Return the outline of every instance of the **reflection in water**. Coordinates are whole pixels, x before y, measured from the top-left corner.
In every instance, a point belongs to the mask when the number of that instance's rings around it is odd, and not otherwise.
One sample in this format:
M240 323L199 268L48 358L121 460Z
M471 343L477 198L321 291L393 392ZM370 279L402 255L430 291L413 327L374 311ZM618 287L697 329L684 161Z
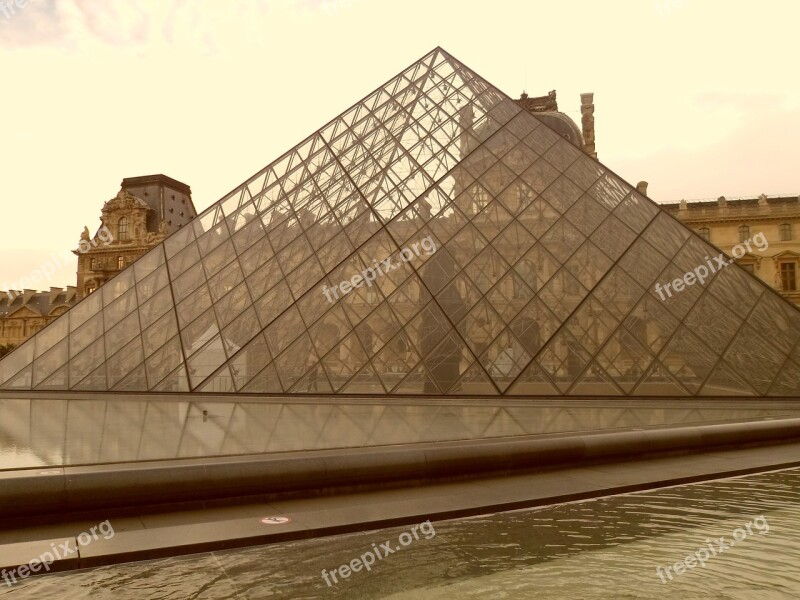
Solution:
M733 403L686 407L671 401L646 400L586 404L542 401L535 404L496 403L450 400L446 403L400 398L384 401L355 401L344 398L336 403L291 401L185 402L123 398L73 399L55 394L53 398L25 399L0 398L0 470L56 465L71 465L376 446L574 432L640 428L800 416L796 403L759 403L757 407ZM437 359L442 378L456 364L448 358L455 349L437 335L432 335L441 350Z
M10 592L0 588L0 596L16 591L15 599L104 600L214 598L260 600L269 598L430 600L457 599L617 599L708 599L799 598L800 588L800 470L790 470L555 506L439 523L435 523L436 538L420 541L385 558L369 572L359 572L329 589L319 574L355 559L376 543L396 538L406 527L286 544L118 566L28 580ZM680 561L710 539L726 536L761 514L768 518L769 535L753 535L709 561L703 569L698 567L665 584L657 577L655 567Z

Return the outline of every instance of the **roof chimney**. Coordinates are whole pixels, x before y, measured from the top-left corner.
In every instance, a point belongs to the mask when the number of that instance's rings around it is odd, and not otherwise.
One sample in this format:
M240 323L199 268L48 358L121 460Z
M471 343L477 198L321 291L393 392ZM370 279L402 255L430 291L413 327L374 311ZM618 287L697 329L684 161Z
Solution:
M23 294L23 306L28 304L31 299L37 294L37 291L35 290L28 289L24 289Z
M637 185L636 187L638 192L646 197L647 195L648 181L640 181Z
M584 142L584 151L596 160L597 156L595 142L594 113L593 93L581 93L581 100L582 126L582 131Z
M59 295L62 293L63 289L60 287L50 287L49 296L49 303L52 305Z

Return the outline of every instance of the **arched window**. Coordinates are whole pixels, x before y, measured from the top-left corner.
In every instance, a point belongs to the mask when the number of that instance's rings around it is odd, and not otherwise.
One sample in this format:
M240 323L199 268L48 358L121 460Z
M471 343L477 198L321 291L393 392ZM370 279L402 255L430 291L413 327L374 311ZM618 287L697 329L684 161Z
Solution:
M121 217L118 222L118 239L121 241L125 241L129 240L128 221L126 217Z
M788 241L792 240L792 227L790 223L784 223L780 225L780 241Z
M739 233L739 242L743 242L747 241L750 237L750 230L749 226L745 225L741 225L738 229Z
M710 231L707 227L703 227L698 232L701 237L706 241L710 241Z
M124 257L120 256L119 256L117 260L117 268L118 270L122 270L124 267Z

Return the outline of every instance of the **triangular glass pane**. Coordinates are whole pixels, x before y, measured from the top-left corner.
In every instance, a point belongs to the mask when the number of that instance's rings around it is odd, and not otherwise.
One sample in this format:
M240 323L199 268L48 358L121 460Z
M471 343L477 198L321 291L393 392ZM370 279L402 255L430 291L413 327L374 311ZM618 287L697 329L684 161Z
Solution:
M716 366L701 390L699 395L706 396L752 396L756 394L751 387L745 383L728 364L721 360Z
M587 367L569 391L569 395L583 395L618 396L623 394L614 382L614 379L620 380L619 373L615 378L606 373L600 365L596 362L592 361ZM623 387L630 387L632 384L628 384Z
M251 378L244 387L239 390L248 393L280 393L283 391L276 371L274 366L271 362L267 367ZM235 374L234 383L238 380Z
M676 379L666 367L656 360L653 363L637 387L633 391L633 395L654 396L687 396L691 395Z
M542 368L534 361L528 365L528 366L506 393L512 395L560 395L559 391L553 384L548 376Z
M787 361L782 367L768 393L771 396L784 396L788 397L796 395L798 387L798 382L800 382L800 365L792 361Z

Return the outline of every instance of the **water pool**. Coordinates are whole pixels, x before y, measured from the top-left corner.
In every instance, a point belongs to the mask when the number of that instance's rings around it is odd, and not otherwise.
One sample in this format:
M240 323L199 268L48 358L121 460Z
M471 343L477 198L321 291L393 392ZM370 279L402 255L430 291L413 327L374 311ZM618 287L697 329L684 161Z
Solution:
M216 599L347 599L436 600L453 598L490 600L542 598L575 599L767 599L800 598L800 468L580 502L434 523L435 536L422 536L376 563L369 572L362 570L328 587L321 575L322 570L332 571L388 540L396 541L410 526L314 540L114 566L28 579L9 589L0 583L0 597L41 600ZM675 564L724 535L726 543L734 540L734 532L759 516L769 528L751 527L751 534L704 562L662 581L655 568Z

